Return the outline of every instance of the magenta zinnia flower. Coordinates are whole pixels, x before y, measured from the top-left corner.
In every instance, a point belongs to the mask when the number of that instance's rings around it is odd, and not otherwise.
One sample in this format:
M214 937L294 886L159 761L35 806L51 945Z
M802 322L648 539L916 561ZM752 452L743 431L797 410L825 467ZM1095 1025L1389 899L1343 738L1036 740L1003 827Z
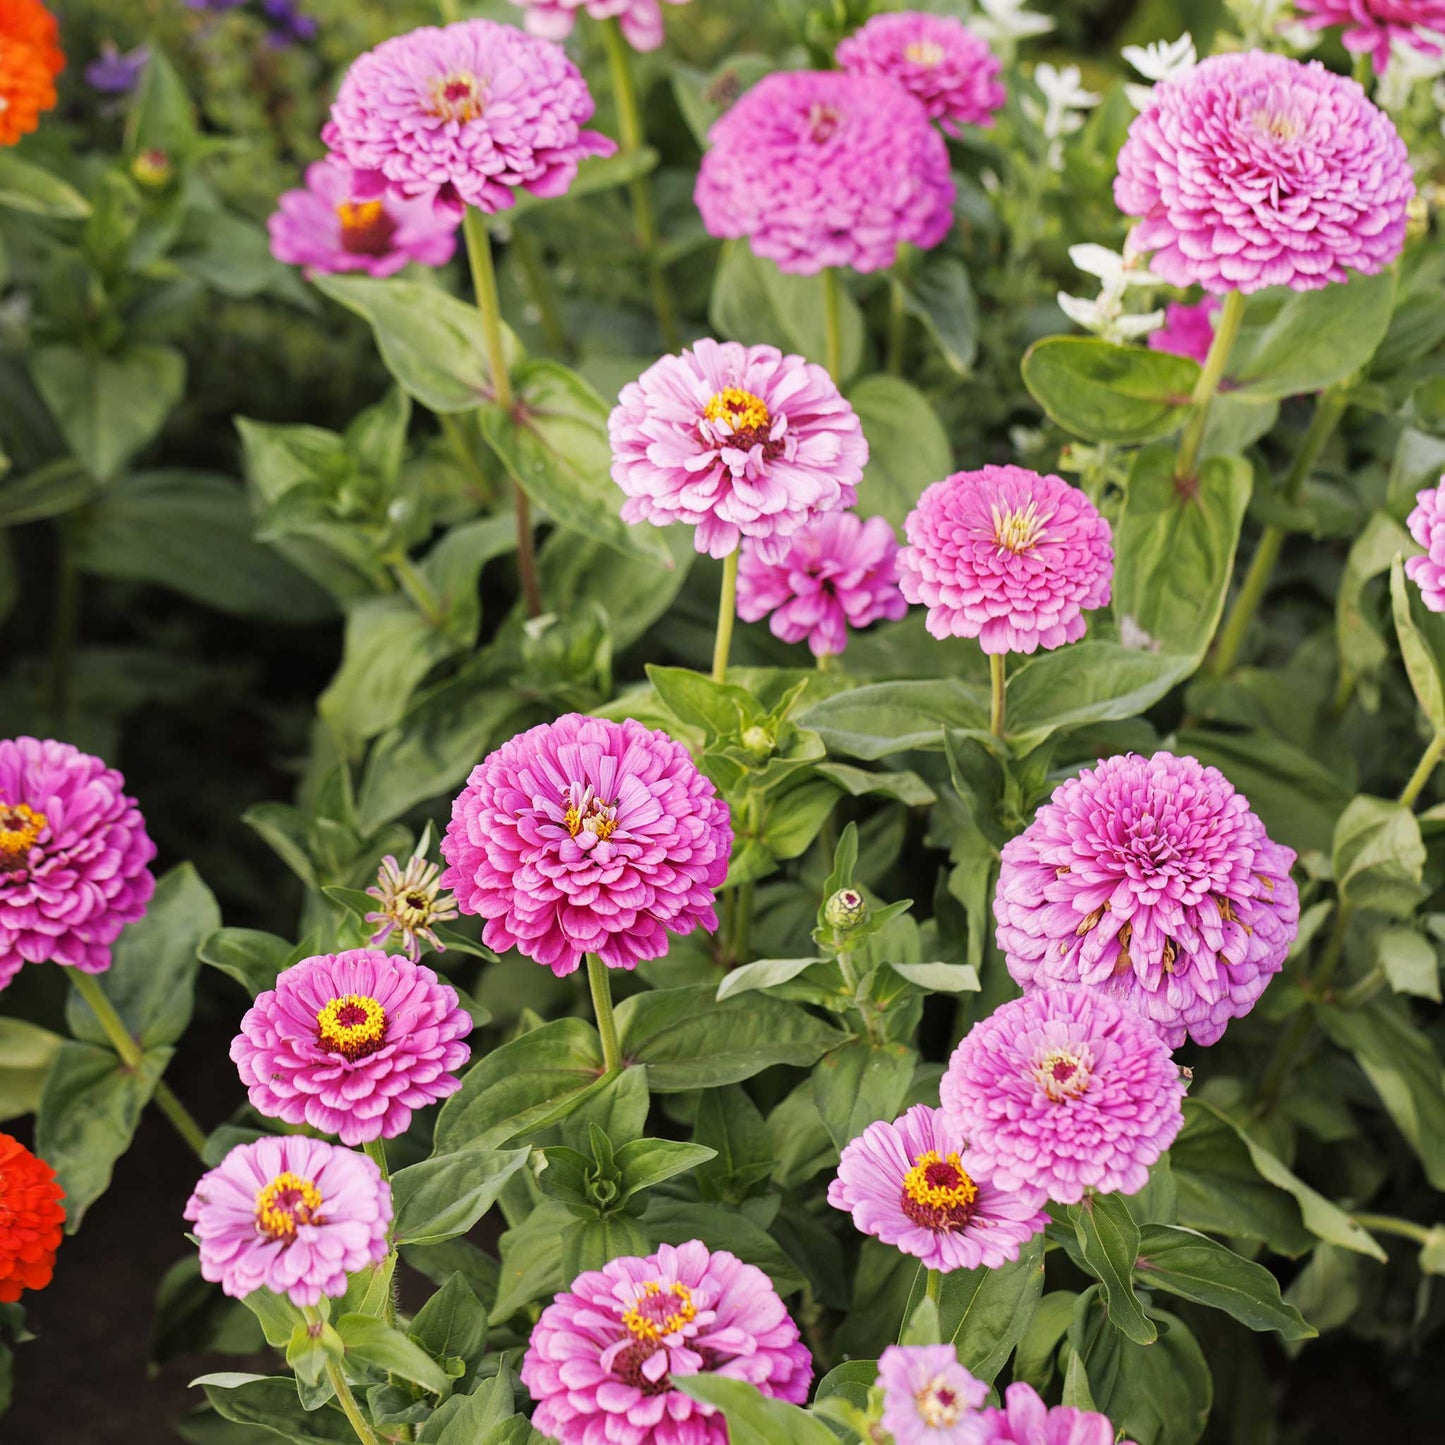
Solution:
M1268 838L1263 824L1224 776L1194 759L1160 752L1150 758L1117 755L1061 783L1024 832L1005 844L994 905L998 942L1013 977L1023 988L1082 985L1104 992L1149 1018L1172 1048L1189 1036L1205 1046L1219 1040L1229 1020L1248 1013L1283 962L1298 930L1299 895L1289 873L1296 854Z
M727 875L733 836L727 806L681 744L630 719L620 722L571 714L512 738L475 769L455 804L441 850L449 865L442 884L457 890L461 910L487 918L483 936L498 951L513 947L562 976L575 971L585 953L595 953L610 967L629 969L668 952L668 934L718 927L713 895Z
M1021 1246L1045 1228L1049 1219L1040 1211L1046 1194L1032 1185L998 1189L976 1165L964 1135L942 1111L916 1104L897 1120L875 1122L843 1149L837 1175L827 1191L829 1204L851 1213L857 1229L922 1260L928 1268L943 1271L998 1266L1017 1259Z
M6 987L25 961L59 963L97 974L111 967L111 947L125 925L142 917L156 885L148 866L156 852L134 799L125 796L121 774L67 743L24 736L0 741L0 988Z
M986 1445L1115 1445L1115 1429L1106 1416L1095 1412L1062 1406L1049 1409L1035 1390L1027 1383L1014 1383L1007 1387L1004 1407L989 1407L984 1413ZM1135 1445L1132 1441L1122 1440L1117 1445Z
M357 199L381 198L388 187L404 197L423 198L454 212L471 205L486 213L511 208L517 188L548 198L566 193L586 155L611 155L616 143L583 127L594 113L594 101L580 72L560 47L507 26L479 19L419 29L386 41L354 62L341 85L322 139L362 176Z
M878 1360L878 1383L884 1395L881 1423L896 1445L984 1445L988 1438L980 1408L988 1398L989 1388L960 1364L954 1345L888 1346Z
M1212 292L1251 292L1278 284L1304 291L1347 279L1348 271L1375 274L1395 259L1404 245L1407 206L1415 191L1409 155L1393 124L1354 81L1330 72L1317 62L1304 63L1255 51L1210 57L1179 78L1155 85L1150 105L1133 121L1119 156L1114 192L1120 210L1139 219L1129 238L1132 250L1153 253L1149 269L1176 286L1200 285Z
M916 97L947 133L957 136L962 126L988 127L1007 97L998 77L1002 67L984 40L955 18L919 12L877 14L837 47L836 60L846 72L889 79Z
M583 11L598 21L616 18L623 36L634 49L640 52L650 52L660 48L664 38L663 14L659 0L510 0L526 10L524 25L531 33L553 41L564 41L572 32L578 12ZM686 4L689 0L668 0L672 4Z
M1086 1191L1135 1193L1146 1183L1149 1170L1182 1128L1183 1081L1168 1048L1156 1030L1134 1012L1095 992L1044 988L1004 1004L972 1028L956 1048L941 1084L942 1105L952 1124L969 1142L970 1158L1000 1191L1043 1188L1056 1203L1078 1203Z
M409 200L392 192L373 199L359 199L356 172L337 158L327 158L307 168L304 187L284 192L268 222L272 254L281 262L305 267L307 275L359 271L378 277L394 274L412 261L429 266L443 265L453 257L458 219L454 213L439 211L426 199Z
M1426 555L1410 557L1405 564L1406 573L1419 587L1426 606L1430 611L1445 612L1445 476L1436 487L1423 489L1416 494L1416 506L1409 515L1408 524L1411 535L1426 551Z
M456 993L429 968L370 948L305 959L278 975L275 988L261 993L245 1016L230 1051L253 1106L264 1115L338 1135L347 1146L395 1136L407 1129L413 1111L457 1092L461 1080L454 1074L470 1057L464 1038L472 1028L471 1016L459 1006Z
M241 1299L261 1288L287 1295L297 1307L315 1306L323 1294L335 1298L345 1294L348 1274L384 1260L388 1254L387 1231L393 1214L390 1188L371 1158L323 1141L297 1136L265 1139L233 1148L220 1165L201 1177L185 1208L184 1217L195 1224L203 1278L220 1284L225 1294Z
M532 1334L520 1376L538 1405L533 1424L565 1445L726 1445L729 1435L722 1415L672 1388L672 1379L711 1372L749 1382L767 1396L799 1404L806 1399L811 1378L811 1356L766 1274L725 1251L710 1252L700 1241L661 1246L655 1256L615 1258L600 1271L583 1273L544 1310Z
M852 512L834 512L818 517L788 539L786 555L778 562L769 562L751 541L743 545L738 578L737 609L741 619L754 623L771 613L770 631L782 641L795 644L806 639L815 657L840 654L846 649L849 629L859 630L880 619L896 620L905 615L908 606L899 588L897 558L899 548L890 522L879 516L865 522Z
M696 550L721 558L736 550L742 537L752 538L772 561L786 555L788 539L820 514L851 507L869 455L860 421L825 368L774 348L703 339L681 355L662 358L622 391L609 421L614 479L627 497L621 513L628 522L647 521L660 526L681 522L696 526Z
M713 125L695 189L695 200L708 233L721 238L747 238L756 255L773 260L786 272L811 274L832 266L870 272L891 267L902 242L929 249L941 242L952 226L954 192L946 144L931 124L924 105L890 80L833 71L776 73L762 79Z
M910 545L899 554L900 584L907 601L928 605L927 628L934 637L978 637L983 651L990 654L1054 649L1085 636L1083 612L1105 605L1110 599L1113 564L1111 529L1085 494L1054 475L1045 476L1014 466L986 466L980 471L958 473L926 489L904 525Z
M1442 39L1445 35L1445 0L1297 0L1301 21L1310 28L1320 30L1337 26L1343 27L1342 42L1351 52L1371 54L1376 74L1382 74L1389 65L1392 41L1396 39L1424 55L1437 56L1442 54Z
M1192 359L1202 366L1206 361L1214 339L1214 317L1223 304L1218 297L1208 296L1198 304L1170 303L1165 309L1165 325L1148 336L1148 346L1152 349Z

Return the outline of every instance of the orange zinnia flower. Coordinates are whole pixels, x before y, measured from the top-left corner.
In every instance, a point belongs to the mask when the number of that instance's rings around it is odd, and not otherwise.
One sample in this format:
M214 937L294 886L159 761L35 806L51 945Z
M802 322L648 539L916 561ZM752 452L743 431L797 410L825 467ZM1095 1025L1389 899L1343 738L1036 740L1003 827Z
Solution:
M0 146L13 145L19 138L37 127L40 114L54 106L57 100L54 79L63 69L66 61L58 43L58 27L54 16L36 0L0 0Z
M0 1132L0 1303L13 1303L19 1299L22 1289L40 1290L50 1282L64 1218L63 1192L56 1183L54 1170L10 1136Z

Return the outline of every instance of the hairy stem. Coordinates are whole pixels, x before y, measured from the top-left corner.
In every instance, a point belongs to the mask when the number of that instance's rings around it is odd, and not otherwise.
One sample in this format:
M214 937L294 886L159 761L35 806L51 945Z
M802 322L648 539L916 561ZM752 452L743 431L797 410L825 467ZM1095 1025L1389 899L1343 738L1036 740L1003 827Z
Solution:
M991 705L990 728L992 734L1001 739L1004 735L1006 708L1006 654L996 653L989 656L991 685Z
M841 330L841 281L836 268L830 267L823 269L825 341L824 365L836 383L841 384L842 349Z
M588 954L586 962L589 986L603 1051L604 1071L609 1074L616 1072L622 1067L622 1056L611 994L609 969L596 954Z

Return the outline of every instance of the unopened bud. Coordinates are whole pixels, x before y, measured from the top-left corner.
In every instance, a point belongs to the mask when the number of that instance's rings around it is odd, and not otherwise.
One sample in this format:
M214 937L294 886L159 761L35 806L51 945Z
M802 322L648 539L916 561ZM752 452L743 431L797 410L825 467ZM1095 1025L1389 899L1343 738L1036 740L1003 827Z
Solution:
M828 926L840 930L849 930L857 928L867 920L869 913L868 904L861 893L851 887L836 891L827 901L824 911L824 919Z
M147 189L158 190L169 184L175 172L168 153L160 149L148 148L137 153L131 164L131 175L138 184Z
M761 726L755 725L745 729L741 736L741 741L746 751L755 758L761 760L773 753L775 741L769 730Z

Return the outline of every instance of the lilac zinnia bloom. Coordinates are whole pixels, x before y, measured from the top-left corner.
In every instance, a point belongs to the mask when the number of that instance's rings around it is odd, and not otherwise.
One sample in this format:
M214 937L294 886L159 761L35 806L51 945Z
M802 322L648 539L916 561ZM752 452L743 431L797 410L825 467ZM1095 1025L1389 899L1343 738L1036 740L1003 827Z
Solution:
M607 966L626 969L667 954L669 930L678 935L718 928L713 894L726 878L733 838L728 807L680 743L631 719L619 722L571 713L512 738L476 768L455 804L441 850L449 865L441 884L456 890L462 911L487 918L483 940L498 951L513 947L562 977L576 970L585 954L596 953Z
M1279 55L1254 51L1213 56L1178 78L1155 85L1149 106L1133 121L1119 156L1114 195L1121 212L1139 219L1128 240L1132 251L1153 253L1149 269L1176 286L1202 285L1208 292L1251 292L1278 284L1304 291L1347 280L1349 270L1373 275L1394 261L1404 245L1407 206L1416 191L1407 149L1391 122L1354 81L1330 72L1317 62L1303 64Z
M575 178L579 161L590 155L609 156L617 148L610 138L582 128L594 113L594 101L579 70L558 46L492 21L468 20L441 28L425 27L391 39L357 59L344 78L322 138L357 171L374 173L369 198L379 197L388 189L458 212L470 205L488 213L512 207L516 188L544 197L562 196Z
M844 71L892 80L917 98L947 133L957 136L962 126L991 127L993 114L1005 103L1006 93L998 78L1002 64L991 52L986 41L955 18L919 12L877 14L837 46L836 59Z
M124 795L122 774L67 743L24 736L0 741L0 988L6 987L25 961L73 966L93 975L111 967L111 947L125 926L143 916L156 884L148 866L156 852L134 799Z
M614 1258L599 1271L584 1272L544 1310L533 1332L519 1377L539 1404L533 1422L537 1429L565 1445L725 1445L729 1438L723 1415L672 1388L672 1380L708 1372L751 1383L766 1396L800 1404L806 1399L811 1379L811 1357L785 1307L762 1270L695 1240L676 1247L662 1245L654 1256Z
M909 544L899 555L900 583L906 600L928 606L927 628L934 637L978 637L983 651L992 654L1053 649L1085 636L1083 612L1105 605L1110 599L1113 564L1111 529L1085 494L1053 474L1045 476L1014 466L986 466L981 471L957 473L927 488L904 525Z
M283 263L304 266L307 276L361 270L374 277L390 276L413 261L429 266L441 266L451 259L456 246L457 214L435 208L428 200L409 200L392 192L366 200L363 195L375 189L343 162L330 156L307 167L305 186L283 193L268 223L272 254Z
M84 77L89 87L104 94L121 95L130 93L135 87L149 59L148 47L141 45L123 55L111 41L102 42L100 55L85 68Z
M954 1345L888 1346L878 1360L878 1384L884 1393L881 1423L896 1445L984 1445L987 1438L980 1408L988 1398L989 1388L960 1364Z
M388 1254L387 1232L393 1213L390 1187L371 1158L326 1142L300 1137L264 1138L232 1149L219 1166L201 1177L183 1212L199 1240L201 1274L233 1298L243 1298L262 1288L285 1295L298 1307L315 1306L323 1295L336 1298L347 1292L347 1275L384 1260Z
M456 993L428 967L369 948L307 958L278 975L274 989L261 993L245 1015L230 1051L253 1107L266 1116L336 1134L347 1146L398 1136L408 1127L413 1111L454 1094L461 1086L455 1073L470 1057L465 1037L472 1029L471 1016L459 1006Z
M1426 555L1406 559L1405 569L1408 576L1420 588L1423 600L1430 611L1445 612L1445 476L1441 481L1436 487L1423 489L1416 494L1416 506L1409 515L1408 526L1414 540L1426 549Z
M271 31L268 40L273 47L282 48L295 43L308 43L316 38L318 31L317 22L311 17L301 12L294 0L262 0L262 12Z
M945 140L931 125L924 105L890 80L833 71L776 73L764 78L713 124L696 185L695 200L708 233L721 238L747 238L755 255L773 260L784 272L812 274L829 267L850 267L862 273L885 269L894 264L900 243L930 248L942 241L952 226L954 190Z
M513 4L526 8L524 27L531 33L552 41L564 41L572 32L578 12L583 11L596 20L617 19L623 37L638 52L650 52L660 48L664 38L663 14L659 0L510 0ZM686 4L689 0L668 0L672 4Z
M1004 1004L972 1028L956 1048L940 1086L943 1110L965 1138L977 1169L1000 1190L1044 1188L1057 1203L1077 1204L1088 1190L1133 1194L1147 1183L1149 1169L1168 1148L1183 1125L1184 1080L1160 1034L1133 1011L1100 994L1081 990L1041 989Z
M846 650L849 629L861 629L880 619L896 620L905 615L908 606L899 588L897 558L899 548L892 526L884 517L874 517L865 522L853 512L832 512L817 518L787 539L787 552L780 561L770 562L751 541L744 543L738 576L737 611L742 620L756 622L771 613L770 631L784 643L807 641L814 657L842 654Z
M1188 1036L1204 1046L1219 1040L1229 1020L1247 1014L1283 963L1297 932L1300 901L1290 873L1296 853L1269 840L1263 824L1219 770L1160 751L1147 759L1132 754L1112 757L1060 784L1023 833L1005 844L994 905L998 939L1012 977L1024 988L1079 985L1101 991L1149 1018L1172 1048Z
M1197 304L1171 303L1165 309L1165 325L1148 336L1148 348L1191 359L1204 366L1215 336L1214 319L1223 302L1217 297L1209 296Z
M825 368L774 348L703 339L681 355L664 357L623 389L609 421L614 479L627 497L621 515L629 522L647 521L660 526L681 522L696 526L695 548L719 559L735 551L744 536L754 540L768 560L778 561L787 553L787 539L820 514L852 507L869 453L860 421Z
M990 1407L984 1411L985 1430L984 1445L1115 1445L1115 1429L1106 1416L1095 1412L1062 1406L1049 1409L1033 1387L1025 1383L1013 1383L1006 1389L1004 1407ZM1132 1441L1120 1440L1116 1445L1135 1445Z
M921 1260L927 1268L945 1272L959 1269L994 1268L1017 1259L1021 1246L1044 1229L1049 1217L1040 1211L1047 1195L1032 1184L1006 1189L996 1186L976 1165L964 1135L942 1111L916 1104L895 1122L876 1121L843 1149L837 1175L827 1191L829 1204L851 1213L857 1229Z
M1336 26L1343 27L1342 42L1349 51L1371 54L1376 74L1382 74L1389 65L1392 41L1398 39L1405 45L1425 55L1438 56L1442 54L1441 40L1445 33L1445 0L1297 0L1301 22L1309 28L1319 30Z

